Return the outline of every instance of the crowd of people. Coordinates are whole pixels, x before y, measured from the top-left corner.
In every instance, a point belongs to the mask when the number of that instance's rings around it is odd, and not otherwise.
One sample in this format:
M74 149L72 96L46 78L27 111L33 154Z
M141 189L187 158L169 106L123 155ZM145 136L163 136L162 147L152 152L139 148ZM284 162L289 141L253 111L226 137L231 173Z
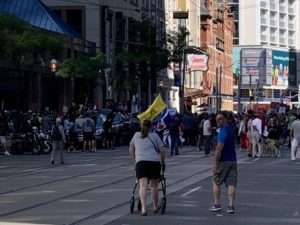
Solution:
M67 113L59 113L52 111L39 112L30 110L26 112L18 111L0 111L0 140L4 150L4 155L10 155L10 150L7 141L7 137L12 137L16 133L32 133L33 127L51 134L54 125L59 124L67 139L64 142L64 148L69 152L73 152L77 149L82 147L84 151L96 152L97 148L95 138L95 129L97 121L98 112L89 108L83 108L79 107L73 102ZM113 111L107 115L108 120L103 123L106 140L104 144L107 148L113 149L114 145L112 137L112 125ZM79 132L83 134L83 146L79 146L78 136Z
M252 110L248 110L247 112L239 113L228 112L228 118L229 124L234 131L235 137L235 143L239 145L241 150L243 150L247 153L249 157L280 157L279 145L285 145L287 148L291 146L290 132L292 124L296 119L296 113L283 114L277 113L255 112ZM218 130L216 118L216 114L210 113L194 114L187 112L182 115L178 114L174 116L172 122L167 127L169 138L161 138L165 140L170 147L170 155L178 155L180 146L193 146L197 147L199 151L204 151L204 156L209 156L216 145L217 132ZM160 131L161 137L163 136L164 131Z

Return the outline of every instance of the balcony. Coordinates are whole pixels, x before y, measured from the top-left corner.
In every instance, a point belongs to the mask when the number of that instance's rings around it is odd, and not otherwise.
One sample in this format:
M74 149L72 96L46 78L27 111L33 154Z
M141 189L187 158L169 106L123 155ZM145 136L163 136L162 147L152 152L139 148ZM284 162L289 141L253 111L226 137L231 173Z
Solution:
M272 3L270 5L270 9L276 11L276 4Z
M288 27L290 30L294 30L294 24L290 23L289 22Z
M277 39L276 36L270 36L270 42L275 43L276 43L277 40L275 39Z
M270 22L270 26L275 27L277 26L276 21L277 20L271 19Z
M261 25L267 25L267 19L265 18L261 18Z
M290 14L294 14L294 9L290 7L288 9L288 13Z
M279 22L279 27L283 29L286 29L285 22Z
M267 42L267 35L261 34L261 41L263 42Z
M295 44L293 39L288 39L288 42L289 46L294 46Z
M261 2L260 6L261 4L261 8L267 8L267 2L265 1L261 1Z
M279 38L279 41L281 45L285 45L286 43L286 39L284 38Z
M285 6L279 6L279 11L281 12L285 12Z

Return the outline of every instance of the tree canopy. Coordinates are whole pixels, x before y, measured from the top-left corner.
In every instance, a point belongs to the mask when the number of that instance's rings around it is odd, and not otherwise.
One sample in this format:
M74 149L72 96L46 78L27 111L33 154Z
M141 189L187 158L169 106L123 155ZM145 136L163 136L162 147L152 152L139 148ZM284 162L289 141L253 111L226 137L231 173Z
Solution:
M61 46L61 39L57 36L53 35L49 35L49 32L40 29L32 26L29 24L19 19L15 16L11 14L0 14L0 58L2 62L5 62L6 67L11 67L17 70L20 76L20 71L28 66L32 65L35 57L45 54L47 52L52 52L50 53L55 54L60 50Z
M59 65L59 69L56 73L57 76L66 78L71 77L81 77L91 79L95 79L99 77L104 77L104 73L100 72L104 69L108 67L108 66L105 61L105 55L101 53L100 53L93 57L84 56L86 57L76 58L70 58L65 60Z

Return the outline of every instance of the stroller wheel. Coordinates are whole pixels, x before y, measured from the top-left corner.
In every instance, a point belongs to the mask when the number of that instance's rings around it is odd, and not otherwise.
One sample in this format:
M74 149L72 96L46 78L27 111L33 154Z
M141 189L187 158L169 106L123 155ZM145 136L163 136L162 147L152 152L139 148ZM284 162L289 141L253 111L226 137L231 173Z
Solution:
M133 195L130 200L130 213L133 213L134 209L135 199Z
M141 211L142 208L141 201L139 198L138 201L137 207L138 211Z
M165 214L166 206L166 197L163 197L161 201L161 214L164 215Z

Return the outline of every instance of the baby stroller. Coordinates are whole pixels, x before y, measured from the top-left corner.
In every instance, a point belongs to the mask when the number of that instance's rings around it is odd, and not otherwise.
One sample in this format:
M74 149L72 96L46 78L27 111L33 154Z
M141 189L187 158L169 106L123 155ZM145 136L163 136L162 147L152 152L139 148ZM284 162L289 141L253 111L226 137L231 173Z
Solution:
M166 179L164 175L165 169L165 164L162 164L161 167L161 172L159 180L159 182L161 185L161 187L157 190L160 192L162 192L162 196L160 201L161 207L160 211L163 216L165 214L166 206ZM132 213L134 212L135 202L137 199L137 207L138 211L141 211L141 202L139 198L136 199L135 196L135 192L138 184L138 180L136 180L135 184L130 201L130 213Z

